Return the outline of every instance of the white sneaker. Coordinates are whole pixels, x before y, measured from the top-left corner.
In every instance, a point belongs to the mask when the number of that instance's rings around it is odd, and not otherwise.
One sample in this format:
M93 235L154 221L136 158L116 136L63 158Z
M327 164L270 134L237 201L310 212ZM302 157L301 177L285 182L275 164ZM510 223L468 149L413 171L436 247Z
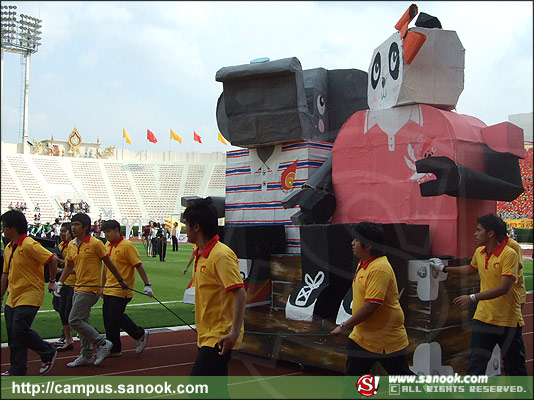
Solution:
M148 340L149 334L150 333L146 330L145 330L143 335L140 339L136 340L137 345L136 346L136 352L137 354L141 354L145 348Z
M39 371L40 375L46 375L49 373L53 366L58 353L56 350L55 353L51 361L47 362L42 362L41 367Z
M82 355L79 356L79 357L72 362L68 363L67 362L67 367L73 367L90 366L94 366L95 362L95 358L93 355L91 358L87 358Z
M100 364L110 353L111 349L113 346L112 342L108 340L105 340L105 343L97 347L97 352L96 359L94 364L95 366Z

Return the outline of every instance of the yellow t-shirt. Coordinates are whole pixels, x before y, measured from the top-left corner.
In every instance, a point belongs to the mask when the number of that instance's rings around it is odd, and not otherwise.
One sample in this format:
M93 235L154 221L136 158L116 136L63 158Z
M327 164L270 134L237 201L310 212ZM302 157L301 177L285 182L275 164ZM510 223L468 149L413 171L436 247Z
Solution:
M44 265L48 263L53 256L53 254L39 243L26 235L22 235L16 243L11 242L4 250L4 260L3 273L8 275L8 297L5 304L13 308L19 306L41 306L44 296ZM8 263L13 253L11 264Z
M215 235L199 255L198 249L194 250L196 256L193 275L195 290L195 317L198 336L198 348L204 346L215 347L219 340L231 331L233 316L234 296L227 292L238 287L243 287L244 285L239 269L236 255L229 247L219 241L219 236ZM242 325L240 334L236 343L233 348L238 349L243 337L244 328Z
M524 279L524 274L522 261L523 259L521 246L514 239L510 238L506 238L505 241L507 246L511 247L518 255L518 278L516 282L519 295L519 300L520 304L526 303L526 289Z
M58 246L63 256L63 260L67 260L69 242L66 243L62 241ZM73 272L73 274L69 275L63 284L67 285L71 285L71 286L76 284L76 276Z
M111 260L115 265L128 286L133 289L135 285L135 277L136 267L142 264L138 251L134 244L130 241L126 240L121 234L121 238L114 244L108 241L106 247L110 253ZM116 278L109 269L105 266L106 284L102 294L124 298L129 298L133 297L133 290L125 290L121 288ZM108 286L118 286L118 288L108 288Z
M395 274L386 256L372 258L365 262L360 262L353 281L353 300L352 311L354 315L365 302L379 303L380 307L366 320L355 326L348 337L363 348L373 353L388 354L405 349L409 344L406 330L404 326L404 314L400 306L398 289Z
M484 246L477 248L470 263L471 267L477 269L480 277L480 291L482 292L493 288L499 285L502 276L507 276L517 280L518 272L518 258L516 252L503 241L488 255ZM507 294L493 299L479 301L473 318L489 324L501 326L516 327L518 323L522 327L524 323L521 313L517 286L514 282Z
M102 278L101 274L102 268L102 259L109 255L108 250L102 241L88 234L79 245L77 238L69 242L67 261L74 262L74 266L76 273L76 284L75 291L80 291L92 293L102 293Z

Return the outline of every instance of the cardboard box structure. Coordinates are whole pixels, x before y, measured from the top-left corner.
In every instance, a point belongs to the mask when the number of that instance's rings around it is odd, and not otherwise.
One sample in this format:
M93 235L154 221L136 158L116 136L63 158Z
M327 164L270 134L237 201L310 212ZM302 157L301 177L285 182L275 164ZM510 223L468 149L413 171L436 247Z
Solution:
M496 200L516 198L523 190L517 158L522 156L522 131L508 123L488 127L477 118L452 112L464 87L464 49L455 32L428 28L440 21L407 30L408 23L418 12L413 4L407 13L409 20L373 53L366 83L368 101L361 101L362 73L356 70L327 71L321 68L303 71L296 57L262 64L222 68L215 78L225 86L217 106L217 119L221 133L235 145L246 148L227 154L226 224L229 228L236 227L279 225L284 227L285 251L262 258L263 272L268 271L272 295L261 306L247 309L245 320L245 335L241 350L252 354L340 371L345 371L346 337L328 335L336 325L351 316L351 285L355 264L351 251L349 226L366 220L385 225L390 246L388 257L395 272L409 340L408 360L413 372L420 374L466 374L469 357L470 324L473 310L458 311L450 306L454 297L477 290L478 281L475 276L461 282L430 269L428 258L433 257L449 258L457 265L464 265L476 249L473 234L478 216L496 211ZM330 224L306 224L305 205L284 210L281 201L293 191L299 190L332 153L332 186L336 207ZM491 376L501 371L498 347L486 370ZM300 211L302 227L294 226L291 216ZM295 194L291 207L300 201ZM252 258L250 271L255 270Z
M348 120L339 134L333 148L333 184L337 205L333 218L333 223L352 223L368 220L379 223L395 223L401 221L410 224L428 224L430 228L431 255L436 256L451 256L457 258L471 257L476 247L472 233L476 225L476 218L487 213L495 213L496 201L460 198L446 195L425 197L421 195L420 185L437 179L432 173L418 173L415 161L430 157L445 156L457 163L478 171L486 171L484 145L481 132L485 125L478 119L446 111L428 105L412 105L383 110L358 112Z
M292 191L301 187L309 178L312 173L321 166L330 154L332 147L331 143L309 141L307 142L292 142L282 145L275 146L271 155L265 162L261 160L256 148L232 151L227 153L226 185L226 200L225 221L226 227L245 226L251 225L259 226L282 225L285 229L285 253L300 253L300 237L299 228L292 223L291 216L295 213L295 209L284 209L280 202Z
M216 74L216 80L223 83L224 92L219 99L217 107L217 121L221 132L233 145L248 148L306 140L329 142L334 140L339 129L348 116L356 110L366 109L367 105L365 89L368 76L365 72L353 69L328 71L322 67L303 71L299 60L295 57L255 64L248 64L222 68Z

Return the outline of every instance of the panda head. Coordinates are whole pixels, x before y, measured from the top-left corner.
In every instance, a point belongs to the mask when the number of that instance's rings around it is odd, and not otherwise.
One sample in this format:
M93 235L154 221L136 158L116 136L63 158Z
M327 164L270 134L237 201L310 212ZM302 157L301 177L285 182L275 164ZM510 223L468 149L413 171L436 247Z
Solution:
M416 22L416 27L407 29L408 22L417 14L411 14L407 17L409 10L395 26L398 30L383 43L374 50L368 72L368 105L371 110L386 109L402 105L419 104L428 104L442 109L451 110L455 108L464 85L465 50L455 32L434 27L428 28Z

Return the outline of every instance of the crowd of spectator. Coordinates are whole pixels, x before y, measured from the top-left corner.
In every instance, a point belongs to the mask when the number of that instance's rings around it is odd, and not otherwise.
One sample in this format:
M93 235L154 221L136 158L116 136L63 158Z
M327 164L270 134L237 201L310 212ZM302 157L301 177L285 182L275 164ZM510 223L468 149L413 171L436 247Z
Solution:
M65 202L61 203L63 209L62 213L60 210L60 217L64 220L69 220L75 214L80 213L78 212L85 213L90 213L90 207L88 203L84 200L78 202L74 202L73 203L71 199L67 199Z
M20 211L24 213L27 209L27 207L26 202L16 202L15 206L11 201L8 207L11 210L15 210Z
M146 240L146 246L147 256L156 257L158 254L160 261L165 261L167 242L170 237L170 231L165 223L159 223L151 220L147 226L145 226L143 235L143 240Z
M497 212L500 217L504 219L533 219L533 148L526 149L526 155L525 159L519 161L524 190L524 191L518 198L511 202L497 202Z

